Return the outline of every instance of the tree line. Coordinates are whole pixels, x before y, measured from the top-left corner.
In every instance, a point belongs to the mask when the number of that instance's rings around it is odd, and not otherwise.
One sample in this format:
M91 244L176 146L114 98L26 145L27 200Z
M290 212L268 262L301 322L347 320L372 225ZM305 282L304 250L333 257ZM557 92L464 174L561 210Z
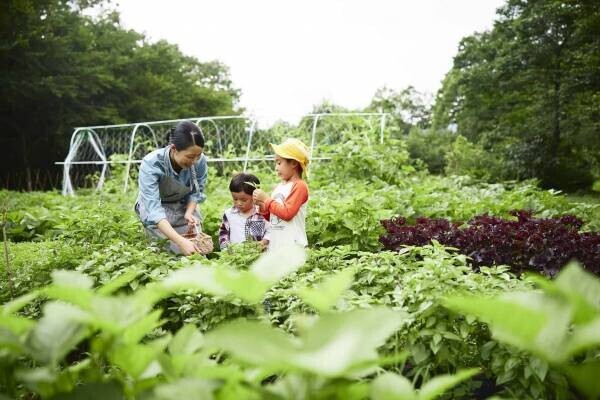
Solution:
M134 121L171 119L201 115L223 115L239 113L238 101L239 93L231 81L227 67L218 61L206 62L184 55L177 46L163 41L152 43L142 34L122 27L117 12L105 12L93 17L84 12L105 2L99 0L7 0L0 3L0 136L0 145L5 154L0 159L0 169L4 174L19 173L23 178L20 189L31 188L33 171L52 169L58 170L52 163L65 157L73 127L80 126L124 123Z
M600 180L600 8L595 0L508 0L499 9L492 29L465 37L461 40L452 67L443 80L441 89L432 101L412 87L396 90L385 87L378 89L366 111L383 110L392 114L390 129L393 135L406 138L412 155L424 161L432 172L466 173L489 181L536 178L544 186L570 190L587 189ZM102 4L105 0L7 0L0 5L0 143L6 151L0 162L2 171L28 171L51 168L53 162L64 158L73 127L94 124L114 124L134 121L170 119L199 115L223 115L240 113L239 92L231 81L227 67L217 61L203 62L183 54L175 45L162 41L151 44L144 35L122 27L117 12L107 12L95 17L86 16L85 10ZM332 104L315 105L315 110L340 109Z

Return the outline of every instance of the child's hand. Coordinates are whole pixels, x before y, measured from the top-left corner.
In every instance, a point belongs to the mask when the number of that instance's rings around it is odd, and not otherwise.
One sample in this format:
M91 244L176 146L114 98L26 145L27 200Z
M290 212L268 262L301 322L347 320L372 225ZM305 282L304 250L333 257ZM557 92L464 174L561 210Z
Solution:
M269 197L262 189L255 189L252 196L255 203L263 203L270 198Z
M263 239L258 242L260 247L262 251L266 250L269 244L269 240Z

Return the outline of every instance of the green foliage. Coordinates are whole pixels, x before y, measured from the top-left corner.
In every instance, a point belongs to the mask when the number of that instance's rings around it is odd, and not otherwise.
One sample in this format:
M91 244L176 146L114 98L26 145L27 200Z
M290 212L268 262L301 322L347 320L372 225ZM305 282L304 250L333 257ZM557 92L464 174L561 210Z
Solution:
M456 135L449 131L443 130L424 130L413 128L410 131L406 139L407 146L411 159L420 160L426 165L429 172L437 174L443 173L447 164L447 153L450 152L452 144L456 138Z
M510 173L506 169L505 163L494 154L484 150L481 145L471 143L465 138L459 135L455 139L446 155L447 163L445 170L446 174L461 175L465 175L485 181L501 181L510 177Z
M1 355L1 390L9 395L28 397L36 394L46 398L132 398L173 399L177 397L229 399L244 393L244 397L261 398L266 394L277 399L296 398L297 393L287 391L288 381L302 386L307 397L316 398L326 394L356 393L350 398L363 398L369 387L366 382L357 381L357 377L370 375L379 364L386 361L377 355L377 348L405 322L406 314L383 307L324 314L302 329L298 336L292 336L261 322L242 320L227 323L203 336L193 325L185 325L173 335L163 332L156 336L156 332L165 321L160 319L161 310L151 311L159 300L182 289L213 293L216 287L246 299L253 297L252 288L256 279L272 284L297 268L302 261L304 249L286 249L286 254L297 253L287 270L282 270L279 261L281 254L267 254L252 265L246 274L238 273L239 285L231 286L233 275L213 273L208 287L206 278L211 270L198 265L170 273L164 280L147 285L130 295L110 294L119 284L111 283L93 290L93 279L77 272L56 270L53 274L53 283L37 292L4 305L0 311ZM424 385L419 393L422 398L433 398L468 376L461 372L457 377L441 377ZM48 299L43 308L43 316L36 322L15 314L39 295ZM275 382L262 382L268 376L275 377Z
M495 338L500 341L532 353L564 372L581 392L592 398L599 398L600 390L597 384L591 377L600 373L597 355L600 350L600 280L582 269L579 265L573 263L564 268L553 283L541 278L533 279L543 290L508 293L495 297L483 298L478 296L450 297L445 302L448 307L461 313L475 316L488 324ZM543 380L547 366L539 363L535 371ZM576 362L577 357L582 355L587 357Z
M386 122L392 138L399 138L405 135L410 131L412 127L417 127L422 129L430 127L431 108L430 99L425 94L418 92L414 87L409 86L398 92L385 86L377 90L368 108L370 111L387 113L391 115L391 122L388 118Z
M371 398L374 400L429 400L434 399L445 392L449 388L453 387L460 382L470 378L479 371L475 369L461 371L454 375L437 376L422 386L420 390L415 391L410 382L404 377L400 375L389 373L383 374L376 378L372 385Z
M0 5L0 26L3 50L0 54L0 127L3 132L14 132L3 136L0 142L4 148L11 149L0 163L3 171L18 171L51 168L53 162L64 158L73 127L138 121L163 120L204 115L235 114L239 93L232 85L227 66L215 61L203 62L183 54L177 46L163 41L150 43L144 35L122 27L117 13L103 0L87 1L43 0L35 1L9 0ZM109 10L90 18L85 11L92 5L103 5ZM21 182L22 187L27 189L27 182Z
M595 54L600 45L598 19L600 12L593 1L579 0L567 3L557 0L534 2L508 0L497 12L497 19L492 30L462 38L452 69L447 74L436 100L433 115L433 128L442 129L453 123L457 125L458 132L471 142L480 145L504 165L511 179L532 178L540 179L544 185L569 190L590 187L594 179L598 178L599 142L597 138L600 81L596 78L600 60Z
M447 388L445 397L468 398L498 394L526 398L544 398L560 392L561 398L573 398L571 386L595 373L592 365L579 359L594 356L579 354L573 370L565 371L537 354L519 350L494 338L487 327L470 316L457 315L441 305L444 298L468 290L471 295L489 297L528 290L532 283L512 276L505 267L484 268L473 274L465 257L437 244L395 252L378 252L379 220L400 214L411 220L424 216L463 221L484 212L505 217L515 208L532 209L540 216L574 214L587 221L585 229L598 230L600 222L599 206L540 189L532 182L496 184L482 183L465 176L438 177L408 170L398 172L394 165L380 162L389 152L406 166L410 157L403 146L361 156L358 149L367 139L349 130L349 153L315 165L309 180L310 196L307 230L310 246L304 266L291 262L291 252L258 261L262 251L251 242L209 256L178 257L162 251L146 239L132 209L135 195L113 190L111 179L122 179L116 170L102 192L84 192L71 199L55 193L29 193L0 192L0 202L8 206L8 239L8 256L12 278L3 267L0 279L4 302L25 295L4 306L0 334L8 329L0 355L3 387L12 397L34 392L46 396L88 396L93 389L108 396L131 398L170 398L177 396L212 398L297 398L299 393L309 398L363 399L386 391L386 383L410 380L406 393L429 397ZM213 167L207 188L208 200L202 206L204 231L216 237L223 210L230 207L229 176L217 176ZM480 368L476 378L460 383L461 371L454 379L444 376L468 368ZM259 170L262 187L268 190L274 181L273 172ZM31 228L21 222L25 213L31 214ZM54 284L44 288L52 275ZM328 357L339 350L343 356ZM445 382L458 384L448 389ZM26 229L9 231L18 225Z
M388 139L383 143L376 142L367 135L363 135L350 132L345 132L340 142L324 147L326 152L330 147L332 156L331 162L314 173L310 178L318 182L328 182L335 181L338 176L351 177L362 180L367 183L394 185L402 185L407 176L416 171L409 161L409 155L404 142L396 139Z

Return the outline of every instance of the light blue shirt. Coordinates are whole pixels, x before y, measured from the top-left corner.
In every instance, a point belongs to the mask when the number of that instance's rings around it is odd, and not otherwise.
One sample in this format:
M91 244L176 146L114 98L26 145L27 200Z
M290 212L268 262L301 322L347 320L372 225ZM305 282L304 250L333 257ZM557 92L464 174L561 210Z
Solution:
M143 159L140 168L138 182L139 190L138 201L142 204L146 211L146 218L142 221L144 225L155 225L161 220L166 218L166 214L162 206L159 190L159 184L161 179L166 176L172 177L184 186L191 187L190 194L186 195L181 201L182 204L186 205L190 202L202 203L206 198L204 191L206 183L208 172L206 156L203 154L193 167L196 171L197 180L198 186L194 185L192 181L192 174L190 169L183 169L178 173L174 170L170 160L169 153L170 146L167 147L156 150L146 155Z

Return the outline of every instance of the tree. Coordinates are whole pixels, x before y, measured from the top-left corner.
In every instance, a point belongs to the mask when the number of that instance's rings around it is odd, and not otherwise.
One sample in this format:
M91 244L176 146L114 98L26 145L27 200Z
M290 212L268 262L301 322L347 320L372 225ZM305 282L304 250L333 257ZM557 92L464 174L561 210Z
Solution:
M411 127L415 126L424 129L430 127L431 100L427 94L419 92L411 85L399 91L384 86L377 90L368 109L375 111L381 111L391 114L392 118L392 126L396 127L400 134L405 135L410 131Z
M473 141L479 142L491 151L502 152L507 162L517 165L520 177L538 177L545 184L569 189L588 185L592 182L590 172L600 160L600 58L597 54L600 49L600 10L593 0L536 0L532 1L510 0L498 12L498 18L492 31L468 36L462 40L452 69L447 75L437 97L433 120L437 127L452 121L458 125L458 132Z
M51 168L53 162L63 158L67 150L69 136L75 126L122 123L135 121L237 113L238 91L233 88L227 67L216 61L204 63L181 53L177 46L165 42L149 43L142 34L121 28L117 12L107 12L95 18L84 16L83 10L103 1L27 0L7 0L0 5L0 124L2 147L10 149L0 162L3 171L27 171ZM30 177L24 187L31 189Z

